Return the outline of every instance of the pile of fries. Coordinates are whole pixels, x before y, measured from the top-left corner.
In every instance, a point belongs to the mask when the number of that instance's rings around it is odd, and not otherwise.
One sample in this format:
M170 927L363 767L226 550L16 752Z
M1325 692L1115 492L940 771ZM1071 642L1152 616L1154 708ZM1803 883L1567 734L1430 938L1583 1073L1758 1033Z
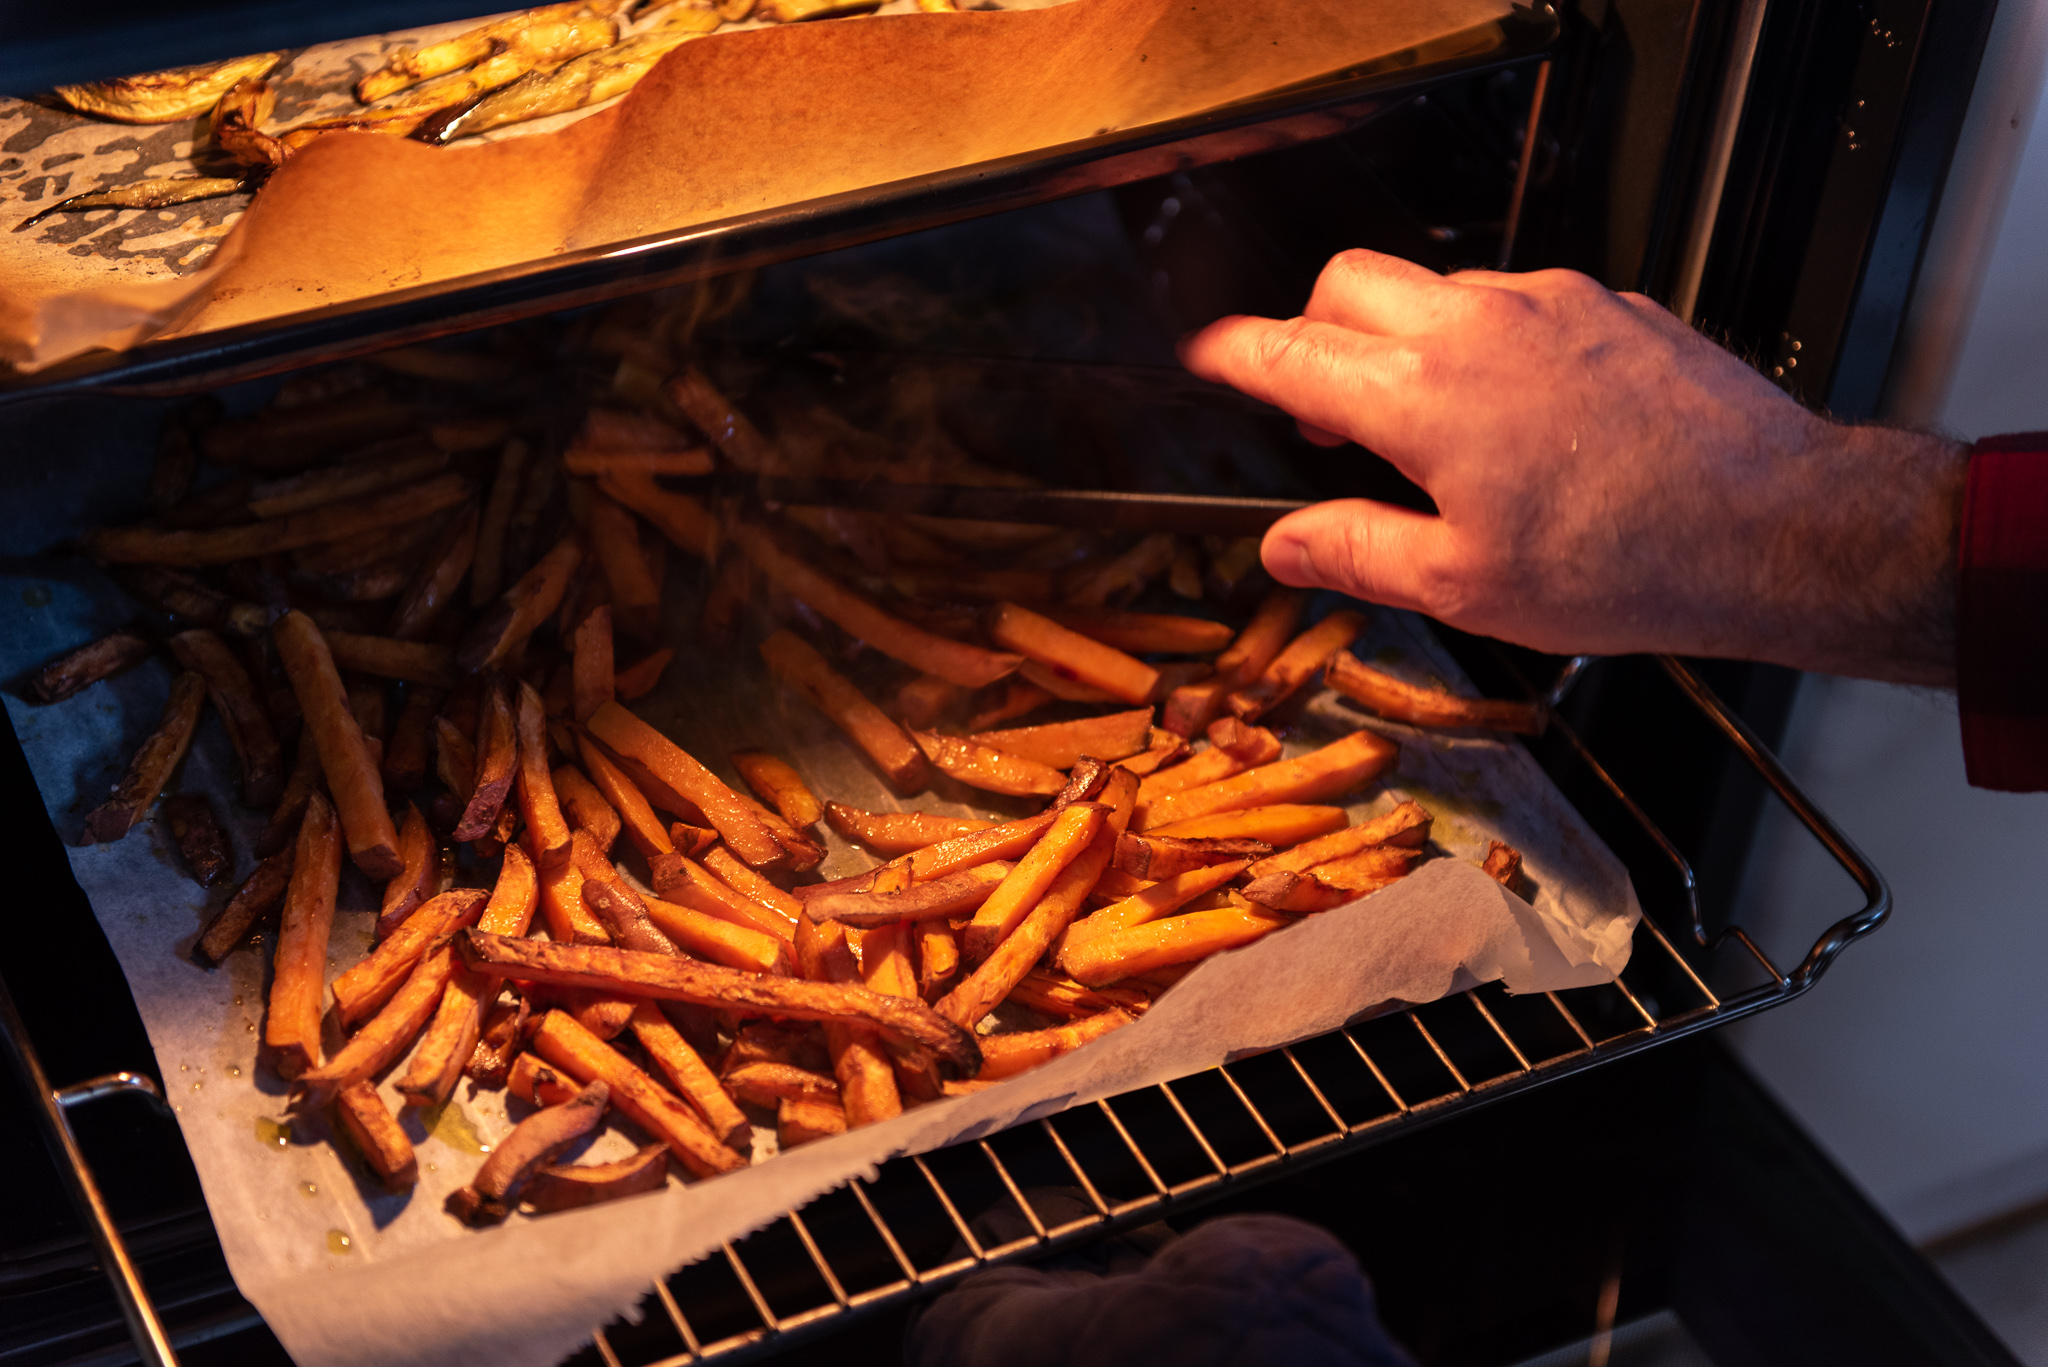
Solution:
M88 840L119 840L168 788L209 700L240 758L242 804L269 813L255 865L194 946L203 963L266 946L274 962L262 1046L301 1110L326 1110L393 1191L416 1183L414 1146L376 1084L389 1075L407 1107L445 1104L463 1074L535 1107L448 1205L473 1224L614 1198L748 1164L756 1125L790 1147L1013 1077L1132 1022L1202 960L1393 884L1430 855L1431 814L1412 801L1355 824L1339 801L1369 788L1397 759L1398 745L1370 728L1288 758L1281 737L1320 679L1373 712L1419 724L1535 731L1534 704L1473 701L1402 684L1349 653L1365 618L1344 608L1305 623L1308 594L1256 584L1256 543L1105 536L716 500L663 487L666 477L766 473L801 466L797 435L769 436L659 342L621 341L587 319L573 345L619 360L590 403L556 424L448 399L507 381L503 357L490 351L408 350L290 382L275 407L231 420L201 405L172 418L138 523L88 533L81 548L177 626L164 642L179 668L161 723L87 827ZM818 795L787 758L759 750L693 755L633 710L672 658L662 636L670 554L702 562L704 640L752 644L769 677L825 716L897 794L982 792L1001 817L867 810ZM30 684L52 702L153 654L152 631L121 631L52 662ZM329 941L344 860L384 889L373 949L329 981ZM194 877L212 884L233 862L205 795L166 800L163 816ZM610 1121L628 1125L647 1145L618 1163L554 1163L566 1147ZM1122 607L1153 589L1249 608L1240 623ZM824 826L873 856L865 872L820 882ZM960 456L936 472L963 482L1015 478ZM1485 867L1512 888L1520 856L1497 844ZM876 477L930 477L884 460ZM197 493L202 462L227 472Z

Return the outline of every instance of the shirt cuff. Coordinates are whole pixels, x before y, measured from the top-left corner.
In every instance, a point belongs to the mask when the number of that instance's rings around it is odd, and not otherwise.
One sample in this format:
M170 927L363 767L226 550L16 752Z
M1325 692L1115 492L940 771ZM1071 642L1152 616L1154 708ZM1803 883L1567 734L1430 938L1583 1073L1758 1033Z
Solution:
M1961 524L1958 568L1957 691L1967 775L1972 786L2007 791L2048 790L2048 432L1991 437L1977 443L1970 458Z

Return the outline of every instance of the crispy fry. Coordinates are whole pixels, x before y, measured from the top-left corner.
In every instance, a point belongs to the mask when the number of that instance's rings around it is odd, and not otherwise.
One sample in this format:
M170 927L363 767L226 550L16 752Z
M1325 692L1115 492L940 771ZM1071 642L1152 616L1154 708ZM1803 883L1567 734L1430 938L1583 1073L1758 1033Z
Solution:
M508 1076L525 1035L530 1006L524 995L507 1000L500 1000L485 1011L476 1048L465 1069L468 1075L480 1085L494 1088L508 1085Z
M1283 911L1302 914L1326 911L1358 899L1372 889L1352 889L1323 881L1312 872L1281 872L1258 879L1247 885L1243 892L1246 901L1278 912Z
M251 933L258 924L274 915L283 902L289 882L293 856L289 849L263 858L209 923L194 946L194 958L207 967L217 966L233 950L251 942Z
M608 854L621 831L621 819L594 784L576 766L565 764L552 770L551 781L567 823L573 829L587 832L599 851Z
M477 551L479 512L473 501L465 504L442 532L427 558L422 562L395 607L385 632L393 639L409 641L423 640L455 597L473 562Z
M589 500L590 541L609 590L614 620L620 629L642 641L654 639L659 627L661 588L640 548L638 525L633 514L613 500L598 493Z
M1063 975L1037 967L1014 987L1009 1000L1043 1014L1067 1020L1093 1015L1115 1008L1134 1016L1143 1014L1151 1004L1151 995L1142 988L1120 985L1090 989Z
M823 815L821 804L793 767L779 757L760 750L733 751L731 759L747 783L763 801L772 804L791 825L800 829L815 825Z
M1308 594L1302 589L1275 587L1267 591L1250 621L1234 642L1215 661L1218 679L1231 680L1233 686L1241 686L1259 678L1293 635L1308 601ZM1209 719L1204 719L1199 725L1206 726Z
M718 1140L689 1107L562 1011L549 1011L534 1032L531 1046L547 1061L582 1083L603 1079L611 1092L611 1103L650 1134L662 1140L687 1170L701 1178L744 1167L745 1160Z
M1043 1030L989 1036L986 1040L984 1069L977 1080L995 1080L1015 1076L1089 1043L1118 1028L1134 1023L1135 1017L1122 1009L1111 1007L1103 1011Z
M176 618L200 626L240 636L260 634L267 630L271 614L258 604L233 599L181 571L153 565L115 568L111 572L112 577L136 596L159 607Z
M897 923L865 931L860 938L862 981L872 992L908 998L919 998L916 973L910 959L914 930L906 923ZM895 1071L899 1092L919 1104L941 1098L942 1083L928 1053L893 1041L884 1043Z
M947 817L923 812L870 812L836 803L825 803L825 818L832 828L848 839L856 841L879 854L892 857L912 852L950 837L990 828L996 823L979 819Z
M340 631L328 631L327 642L337 668L351 672L413 682L440 688L453 688L458 681L453 662L453 652L447 646L421 642L412 642Z
M207 692L205 679L196 672L186 672L174 679L156 729L143 741L108 801L85 817L86 843L119 841L157 799L188 751Z
M459 842L483 838L495 827L516 780L519 754L517 725L510 698L501 680L486 683L477 723L474 772L462 816L451 836Z
M457 930L477 922L489 898L482 889L460 889L442 893L423 903L370 954L337 977L332 984L336 1015L345 1028L370 1017L392 998L428 951Z
M825 1101L837 1107L840 1099L839 1085L832 1075L779 1061L761 1060L741 1064L728 1071L723 1080L732 1095L753 1105L773 1107L783 1100Z
M588 736L578 732L577 750L594 786L617 814L625 833L635 846L649 859L675 849L671 839L641 791Z
M428 949L387 1002L339 1051L318 1067L298 1075L294 1096L307 1104L321 1104L340 1088L372 1077L404 1053L421 1032L436 1009L453 971L459 966L451 944L444 941Z
M635 1039L679 1094L694 1106L714 1135L724 1144L736 1148L744 1144L752 1126L720 1080L668 1019L651 1002L637 1005L630 1020Z
M496 473L480 515L471 573L470 604L479 608L497 597L503 588L505 540L524 477L529 450L525 441L515 438L506 442L500 452Z
M602 945L611 943L611 937L600 918L585 904L583 891L586 876L581 865L572 857L553 870L536 870L539 886L541 912L551 938L562 943Z
M1292 923L1291 918L1236 908L1191 913L1156 921L1092 941L1062 959L1062 967L1083 985L1097 987L1169 966L1192 963L1218 952L1239 947Z
M904 730L831 666L811 645L788 631L776 631L760 643L760 654L773 673L815 705L859 747L899 792L915 792L924 786L926 775L925 757Z
M1126 833L1119 841L1115 857L1116 868L1137 879L1156 881L1175 877L1192 870L1238 860L1260 860L1273 853L1273 845L1254 839L1178 839L1150 833L1143 835Z
M542 1165L528 1180L521 1194L526 1208L543 1213L576 1208L659 1190L666 1186L669 1149L661 1143L643 1147L627 1158L596 1164Z
M367 497L326 505L302 513L236 526L195 530L160 529L140 526L98 529L82 536L81 546L93 557L110 563L185 566L220 564L319 544L391 524L416 520L459 504L470 495L468 483L461 475L452 473Z
M1131 704L1149 704L1159 680L1158 671L1126 653L1079 634L1046 617L1008 602L991 607L985 622L990 639L1038 663L1059 680L1075 683Z
M873 1033L838 1021L828 1021L824 1031L849 1128L894 1117L902 1111L901 1096L889 1056ZM842 927L834 925L821 926L807 918L800 922L796 938L799 966L805 978L817 983L845 984L860 983L860 973Z
M574 630L572 664L572 714L578 722L585 722L599 707L615 698L612 611L609 606L600 606L588 614Z
M958 918L978 910L1016 866L998 859L894 892L842 892L813 897L802 905L817 921L836 921L858 928L875 928L900 922Z
M320 789L324 782L317 747L311 736L302 731L294 758L294 764L270 818L254 848L255 854L266 857L289 848L295 839L310 794Z
M1225 623L1178 615L1131 612L1111 608L1060 605L1043 608L1043 614L1067 628L1132 655L1153 654L1212 654L1228 647L1235 634Z
M911 854L906 859L913 881L927 881L961 869L999 859L1016 859L1032 848L1057 818L1058 813L1046 812L1038 815L1001 823L973 832L948 838Z
M920 674L899 688L896 698L896 710L905 725L914 728L928 728L943 716L961 705L968 696L968 691L949 681L930 674Z
M408 447L393 456L319 468L256 484L245 507L258 520L275 518L413 483L441 473L448 465L448 454L430 447L423 451Z
M1252 880L1276 873L1305 871L1376 845L1389 844L1418 848L1429 840L1433 818L1417 802L1404 801L1391 811L1259 860L1247 872Z
M788 861L782 845L743 800L698 761L614 701L599 708L587 724L592 735L614 753L638 761L699 809L738 857L757 869L775 867Z
M477 1049L485 1005L500 992L499 980L458 967L449 979L432 1020L396 1086L408 1106L439 1105L445 1103Z
M1364 849L1341 858L1320 863L1307 871L1324 884L1349 890L1355 895L1378 889L1405 876L1424 855L1419 849L1393 845L1386 845Z
M579 1089L567 1074L548 1065L538 1053L522 1052L512 1061L505 1080L506 1090L516 1097L536 1106L559 1104L574 1096Z
M323 773L348 841L352 859L367 877L380 881L396 876L402 866L397 847L397 832L385 807L381 773L371 759L362 731L352 714L324 636L311 619L297 610L285 613L271 630L302 712L306 728L318 749Z
M677 409L710 438L733 467L747 474L763 473L778 463L773 448L748 417L723 396L704 374L693 366L671 379L664 388L664 395Z
M652 691L674 655L672 648L664 647L653 651L631 665L617 670L614 675L614 692L619 701L633 701Z
M1178 764L1149 776L1141 785L1139 801L1141 813L1149 813L1152 804L1172 794L1214 783L1279 759L1283 747L1277 735L1264 728L1246 726L1233 717L1224 717L1211 724L1211 747Z
M1079 951L1094 941L1170 915L1174 911L1232 881L1249 866L1249 861L1238 860L1195 869L1163 880L1070 924L1062 941L1058 960L1064 967L1067 954Z
M742 895L777 912L793 921L802 915L804 905L791 894L737 860L721 845L715 845L705 850L701 858L706 869Z
M1050 796L1058 793L1066 786L1066 776L1051 766L971 740L925 732L915 732L915 741L936 768L961 782L986 791L1008 794Z
M130 668L149 656L150 643L132 632L117 631L61 656L47 664L29 679L27 691L43 704L54 703L80 691L94 683ZM180 662L188 669L195 667L180 656Z
M788 1150L809 1142L845 1132L849 1123L844 1110L836 1101L783 1099L778 1105L778 1143L781 1150Z
M1482 867L1485 872L1499 882L1509 891L1518 895L1526 893L1521 854L1511 846L1497 840L1492 840Z
M967 962L978 963L987 958L1042 901L1062 871L1087 849L1103 827L1110 810L1100 803L1075 803L1062 810L1045 834L981 902L962 938L962 953Z
M192 793L172 795L164 799L161 810L186 869L202 887L213 886L233 868L225 837L204 794Z
M1529 701L1467 699L1448 692L1414 686L1362 663L1349 650L1340 650L1326 661L1324 680L1333 690L1379 716L1420 726L1487 729L1527 735L1541 735L1547 720L1541 704Z
M519 754L516 787L521 815L525 826L525 841L536 865L545 873L569 860L571 831L561 812L549 767L549 745L544 708L538 693L522 680L519 684L516 720Z
M1160 828L1217 813L1273 804L1312 802L1349 793L1378 777L1398 759L1398 746L1373 732L1360 730L1298 758L1279 760L1219 781L1164 796L1150 803L1137 823L1140 830Z
M767 974L786 975L793 971L794 963L787 938L684 905L656 898L644 900L649 919L681 950L697 958L731 968Z
M988 730L1002 722L1026 715L1055 700L1054 694L1024 678L1020 675L1002 681L1000 693L972 717L966 728L972 733Z
M604 493L638 513L676 547L710 563L716 561L723 537L718 523L696 497L660 489L651 474L640 471L611 470L600 476L599 487Z
M949 991L959 971L960 958L957 934L948 922L941 920L918 922L915 931L917 950L919 996L928 1002L937 1000Z
M677 851L650 860L651 878L658 897L710 917L769 936L779 942L788 941L795 931L795 921L777 909L754 901Z
M1144 778L1183 759L1189 752L1188 742L1177 734L1155 725L1148 732L1147 748L1139 753L1119 761L1119 765Z
M471 672L495 667L507 659L532 633L547 621L559 606L585 550L574 532L564 537L479 617L454 650L456 667Z
M1102 793L1108 812L1084 850L1061 871L1054 883L1008 935L995 945L974 971L935 1007L946 1018L970 1027L998 1005L1066 931L1108 865L1134 808L1137 780L1126 771L1114 770Z
M403 706L391 734L382 763L382 775L387 791L410 792L419 788L425 779L430 734L443 693L439 689L413 684L407 689Z
M355 1147L392 1193L409 1192L417 1184L418 1168L414 1147L372 1083L364 1080L338 1090L334 1099L334 1111Z
M398 848L402 866L400 872L386 884L374 939L383 940L409 919L418 908L435 895L439 869L439 849L424 819L415 805L410 804L399 833Z
M1263 673L1227 697L1226 704L1238 717L1248 720L1260 717L1301 690L1333 655L1349 646L1366 623L1362 614L1342 609L1334 611L1297 637L1269 663Z
M935 635L891 615L809 564L783 550L764 527L743 524L733 532L735 543L770 581L882 653L965 688L980 688L1013 672L1022 661L1018 656L994 652Z
M1149 828L1144 835L1190 841L1221 840L1254 840L1281 849L1347 826L1348 815L1342 807L1280 803L1213 814Z
M1148 707L1085 719L1014 729L976 732L971 740L1062 770L1070 769L1085 756L1105 761L1123 760L1145 748L1151 731L1152 709Z
M610 1101L609 1086L601 1079L586 1084L570 1100L543 1108L522 1121L490 1152L469 1185L451 1193L445 1202L448 1212L475 1228L500 1222L510 1213L513 1194L532 1170L599 1124Z
M295 1078L321 1060L321 1011L328 940L334 914L340 867L341 835L333 810L322 795L310 794L294 850L292 870L282 912L263 1040L281 1076Z
M848 1022L873 1028L931 1050L945 1068L969 1076L978 1068L978 1048L972 1036L916 1002L873 994L849 984L824 984L603 947L562 945L494 936L471 929L462 942L466 959L474 966L518 978L565 986L576 986L787 1019Z

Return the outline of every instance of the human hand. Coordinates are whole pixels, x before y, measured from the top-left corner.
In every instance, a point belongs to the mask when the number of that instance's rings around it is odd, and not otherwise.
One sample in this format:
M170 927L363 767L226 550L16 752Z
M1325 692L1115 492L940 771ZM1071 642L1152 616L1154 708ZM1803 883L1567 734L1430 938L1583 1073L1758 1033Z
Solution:
M1352 439L1390 461L1435 500L1435 516L1356 498L1319 504L1277 522L1262 546L1267 570L1287 585L1331 587L1370 601L1423 611L1456 627L1556 653L1668 652L1758 659L1812 669L1916 683L1953 684L1955 543L1966 454L1941 438L1821 419L1643 295L1617 295L1574 271L1444 276L1382 254L1354 250L1332 259L1299 319L1223 318L1186 341L1181 352L1191 371L1280 406L1315 440Z

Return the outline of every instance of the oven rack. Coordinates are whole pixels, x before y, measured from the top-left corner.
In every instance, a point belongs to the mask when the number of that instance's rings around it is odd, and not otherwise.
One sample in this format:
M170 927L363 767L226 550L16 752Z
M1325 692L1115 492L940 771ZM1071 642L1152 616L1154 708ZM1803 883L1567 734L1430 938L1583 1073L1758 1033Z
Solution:
M1552 714L1551 729L1659 853L1688 924L1673 938L1646 905L1628 968L1614 984L1514 998L1496 982L1176 1080L1079 1106L985 1138L886 1162L872 1179L855 1179L653 1285L636 1321L615 1320L569 1361L577 1367L664 1367L753 1360L862 1316L929 1296L985 1267L1051 1256L1365 1147L1460 1111L1774 1007L1809 990L1847 945L1872 932L1889 916L1890 892L1881 874L1801 789L1751 729L1682 661L1659 657L1666 675L1842 867L1864 895L1863 908L1828 925L1796 967L1784 970L1738 926L1707 933L1691 864L1564 721ZM36 1116L111 1283L143 1364L175 1364L175 1351L69 1128L68 1109L111 1095L140 1095L163 1104L149 1077L124 1073L53 1088L1 984L0 1039L38 1102ZM1548 698L1554 708L1584 666L1570 663ZM1706 960L1729 940L1743 950L1734 966Z

